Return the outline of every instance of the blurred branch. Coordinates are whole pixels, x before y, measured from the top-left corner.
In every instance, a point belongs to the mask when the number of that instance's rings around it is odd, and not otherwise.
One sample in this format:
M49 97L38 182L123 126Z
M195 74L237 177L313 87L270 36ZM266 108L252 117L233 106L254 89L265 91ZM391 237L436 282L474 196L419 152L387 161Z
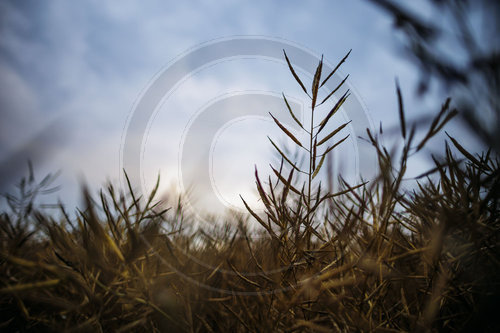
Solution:
M428 0L423 3L438 15L440 20L425 20L418 14L391 0L369 0L386 11L394 18L395 28L403 33L406 50L421 71L419 86L419 93L423 94L428 90L431 79L435 78L442 88L451 91L459 109L461 118L485 146L492 147L498 154L500 147L497 132L500 127L500 98L498 93L500 89L500 39L497 33L500 29L500 2L492 0Z

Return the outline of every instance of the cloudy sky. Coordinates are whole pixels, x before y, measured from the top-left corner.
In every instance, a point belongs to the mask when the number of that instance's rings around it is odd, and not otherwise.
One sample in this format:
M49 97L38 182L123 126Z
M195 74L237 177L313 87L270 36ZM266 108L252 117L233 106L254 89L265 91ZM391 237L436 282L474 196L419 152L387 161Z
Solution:
M48 172L63 171L56 183L63 187L57 194L70 207L79 201L78 187L82 177L95 189L107 181L120 182L122 164L120 154L132 114L138 102L154 81L168 66L193 50L217 41L246 36L283 41L297 46L316 56L324 55L327 62L334 65L352 48L352 53L342 68L342 75L350 74L349 83L374 125L382 121L386 128L398 123L394 80L398 76L408 105L409 118L416 117L442 103L431 95L416 105L415 89L418 74L412 63L404 58L391 18L367 1L185 1L80 1L11 1L0 2L0 165L3 169L2 192L25 171L28 155L39 178ZM180 151L190 125L200 112L217 101L233 96L254 92L275 96L284 92L299 103L305 100L283 61L259 58L237 57L228 61L218 62L189 75L162 102L149 121L147 136L142 138L141 185L147 191L160 171L164 188L179 187ZM238 206L237 193L248 193L252 185L254 163L266 173L265 162L272 153L266 135L275 130L268 118L250 117L222 125L210 147L210 165L204 165L210 172L212 184L224 202ZM351 157L347 148L344 159L348 169Z

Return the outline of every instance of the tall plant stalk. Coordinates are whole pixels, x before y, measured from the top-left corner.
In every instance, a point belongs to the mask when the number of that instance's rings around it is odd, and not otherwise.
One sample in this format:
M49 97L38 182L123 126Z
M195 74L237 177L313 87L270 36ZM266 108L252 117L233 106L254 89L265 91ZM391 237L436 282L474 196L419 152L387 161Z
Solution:
M322 81L323 61L323 56L316 69L309 91L298 75L285 51L284 56L291 73L304 92L311 101L311 114L309 124L305 124L297 118L285 95L283 94L284 101L293 120L308 134L307 141L301 141L272 114L270 115L279 128L287 135L290 140L307 154L308 165L306 171L297 165L270 137L269 140L284 161L291 166L291 172L287 178L283 173L283 167L278 170L272 167L279 181L283 186L281 200L277 199L272 188L266 194L256 170L256 183L259 194L266 208L267 222L257 215L242 198L245 205L249 211L268 231L272 232L272 222L283 229L288 227L287 216L291 213L296 215L294 221L299 221L295 228L295 241L306 242L306 250L311 248L312 235L321 238L313 226L316 214L325 200L336 195L331 193L322 194L320 181L315 191L315 178L319 173L328 154L348 138L349 134L336 142L332 143L334 137L351 122L347 122L334 129L324 136L319 137L327 127L328 123L340 109L349 96L349 89L344 93L330 110L321 119L319 123L315 122L318 107L328 101L338 91L343 87L347 77L342 81L318 103L318 99L320 90L336 72L349 55L351 50L345 56ZM299 197L296 211L292 209L284 203L291 190ZM300 191L294 185L298 179L293 177L295 171L305 175L306 179ZM305 227L302 233L300 226ZM322 153L317 153L323 149Z

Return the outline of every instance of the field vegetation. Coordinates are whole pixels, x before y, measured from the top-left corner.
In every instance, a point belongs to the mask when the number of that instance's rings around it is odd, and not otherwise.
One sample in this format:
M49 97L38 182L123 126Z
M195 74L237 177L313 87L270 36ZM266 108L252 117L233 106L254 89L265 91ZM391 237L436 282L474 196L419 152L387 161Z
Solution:
M299 78L285 53L292 76L311 100L311 121L307 125L294 118L309 136L303 143L275 118L276 124L305 155L303 166L271 140L283 163L274 167L274 174L263 177L255 170L256 186L265 209L265 213L257 213L245 203L251 216L228 215L226 224L201 227L184 211L182 198L167 208L156 198L158 185L147 198L136 197L133 187L121 191L109 184L94 196L84 187L85 204L74 219L61 207L57 213L47 213L36 205L37 197L50 190L51 175L37 183L32 170L19 184L19 193L6 196L10 208L0 214L0 326L3 331L22 332L299 332L500 331L500 325L495 316L498 307L500 266L499 162L495 149L478 154L468 152L456 138L449 137L441 156L433 156L434 168L414 179L414 190L409 191L402 186L410 157L425 146L458 113L447 98L417 140L417 127L406 121L403 94L397 85L396 92L399 101L400 139L395 140L403 143L388 147L381 144L382 127L375 132L367 130L366 137L378 155L378 178L352 184L340 179L341 190L333 193L315 179L330 152L349 137L344 134L347 123L332 131L326 125L349 97L342 84L331 94L320 95L321 87L334 73L323 73L321 61L311 83ZM338 94L336 105L325 113L317 111L317 105ZM259 223L259 231L249 231L248 222Z

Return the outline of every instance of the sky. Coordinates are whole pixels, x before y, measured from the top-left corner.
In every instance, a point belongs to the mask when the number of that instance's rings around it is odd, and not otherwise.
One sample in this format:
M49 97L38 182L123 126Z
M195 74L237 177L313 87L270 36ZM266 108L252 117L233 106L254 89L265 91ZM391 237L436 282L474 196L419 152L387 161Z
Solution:
M443 100L431 93L423 100L415 96L418 73L416 67L403 54L400 41L390 17L367 1L188 1L80 1L12 1L0 2L0 166L3 170L1 190L10 191L14 182L27 173L27 158L31 159L38 179L49 172L62 171L55 183L62 188L47 200L60 200L71 209L80 202L80 187L83 180L95 191L108 181L123 185L121 154L130 120L137 104L155 81L170 65L190 52L217 41L248 37L279 41L297 46L318 57L323 54L326 62L334 65L352 48L351 54L341 70L341 75L349 74L348 82L371 122L377 129L381 121L386 129L398 123L395 77L401 84L409 119L437 110ZM182 171L182 150L190 127L201 113L216 102L251 92L278 97L284 92L300 105L307 102L283 60L254 57L237 57L212 64L192 73L176 86L153 113L141 146L141 186L144 193L152 188L157 175L161 175L163 192L190 188L189 164ZM218 197L226 206L241 209L238 194L244 194L252 202L254 164L264 176L271 171L267 165L273 154L267 135L281 139L270 117L235 118L231 123L217 123L215 136L211 137L209 152L193 151L193 155L208 153L210 164L199 167L209 171L212 186ZM355 169L353 151L348 144L336 158L345 170ZM423 159L415 163L414 173L422 172L427 165ZM310 75L300 70L308 83ZM206 139L200 131L197 140Z

